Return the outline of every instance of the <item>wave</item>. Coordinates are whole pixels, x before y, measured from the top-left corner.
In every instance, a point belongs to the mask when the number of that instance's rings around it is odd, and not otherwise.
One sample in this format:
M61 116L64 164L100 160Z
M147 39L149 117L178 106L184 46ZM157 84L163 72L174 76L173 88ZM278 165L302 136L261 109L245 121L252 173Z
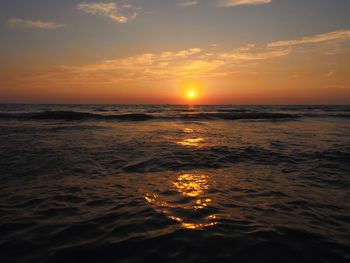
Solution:
M166 120L219 120L217 119L226 120L242 120L246 119L248 120L271 119L289 119L299 117L296 115L283 113L251 112L208 112L186 113L181 113L169 116L165 115L155 115L143 113L131 113L112 115L101 114L88 112L68 111L44 111L42 112L10 113L0 113L0 119L46 120L69 120L73 121L78 120L109 120L132 121L145 121L153 119Z
M350 118L350 114L342 113L340 114L335 114L331 115L331 117L338 118Z
M243 119L249 120L270 119L287 119L299 117L296 115L284 113L272 113L262 112L258 113L254 112L238 112L234 113L230 112L214 112L212 113L205 113L185 114L181 115L181 118L188 119L199 119L208 120L213 119L234 120L245 120Z
M44 120L48 121L53 120L72 121L97 120L124 121L139 122L152 120L167 121L204 121L225 120L229 120L233 121L238 120L253 120L280 121L288 121L303 118L317 118L350 119L350 114L343 112L339 113L317 114L301 112L295 113L274 112L264 111L260 112L256 111L249 111L237 109L219 109L215 111L199 111L193 110L163 111L161 110L149 112L127 112L115 114L109 112L105 112L64 110L53 110L33 112L0 112L0 119L25 120Z
M106 120L111 119L129 121L143 121L148 120L153 118L153 116L146 114L140 113L136 113L113 115L106 115L86 112L68 111L43 111L45 112L27 113L0 113L0 118L5 119L21 119L44 120L86 120L90 119L97 120L95 119Z
M71 121L86 120L105 120L128 121L145 121L157 119L157 120L170 121L182 120L193 121L227 120L293 120L299 118L337 118L346 119L350 118L350 114L343 113L333 114L325 114L299 113L299 114L275 112L254 112L242 110L221 109L211 112L205 112L182 110L176 113L164 111L153 111L153 113L136 113L106 114L102 113L77 111L57 111L27 112L6 112L0 113L0 119L10 119L33 120L67 120Z

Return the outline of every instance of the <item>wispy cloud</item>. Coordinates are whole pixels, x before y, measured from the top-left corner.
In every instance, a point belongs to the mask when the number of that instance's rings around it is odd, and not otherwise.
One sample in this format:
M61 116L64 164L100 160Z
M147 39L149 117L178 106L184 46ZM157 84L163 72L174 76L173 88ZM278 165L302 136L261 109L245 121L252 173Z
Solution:
M112 2L98 2L90 3L85 2L78 4L77 9L89 14L103 16L109 18L118 23L126 23L130 21L135 19L137 17L139 9L134 7L129 4L119 4Z
M331 71L329 72L325 75L329 78L330 78L334 75L334 71Z
M70 83L79 83L79 81L88 81L102 83L117 83L121 81L143 81L170 80L194 78L207 78L227 76L234 74L245 66L248 66L260 61L286 56L292 51L288 48L269 49L263 48L258 48L253 45L248 45L243 47L227 51L216 52L213 48L202 49L200 48L193 48L176 51L168 51L156 53L146 53L128 57L101 61L97 63L79 66L61 66L53 72L47 73L26 79L26 81L34 81L43 82L43 79L58 80L65 80Z
M17 27L21 27L35 29L45 29L49 30L58 29L64 27L65 25L53 22L50 22L38 20L29 20L18 18L12 18L8 20L8 24L11 26Z
M185 1L181 1L179 4L180 6L184 6L184 7L196 5L201 1L199 0L183 0Z
M195 78L212 78L223 77L235 74L256 72L256 66L262 63L289 56L293 51L297 52L296 45L310 43L322 43L326 41L338 41L342 39L350 39L347 31L337 31L319 35L305 37L300 40L296 40L272 42L263 46L258 46L254 44L243 45L241 47L229 50L219 50L217 45L212 45L206 48L193 48L175 51L169 51L150 53L146 53L130 56L105 60L95 63L77 66L69 66L63 65L58 67L52 71L33 76L24 80L39 83L47 81L71 83L97 83L109 85L113 85L118 83L142 81L177 80ZM332 78L333 71L327 75ZM314 49L311 49L304 49L303 52Z
M231 7L245 5L257 5L268 4L272 2L272 0L215 0L217 6L224 7ZM184 0L179 3L180 6L191 6L199 4L201 0Z
M272 0L222 0L220 1L219 2L219 6L228 7L244 5L255 5L268 4L272 2Z
M277 47L281 47L292 46L310 44L314 44L332 41L349 40L350 40L350 30L342 30L338 31L335 31L322 34L312 35L314 36L308 36L301 39L293 40L286 40L274 42L268 44L268 47L274 48Z

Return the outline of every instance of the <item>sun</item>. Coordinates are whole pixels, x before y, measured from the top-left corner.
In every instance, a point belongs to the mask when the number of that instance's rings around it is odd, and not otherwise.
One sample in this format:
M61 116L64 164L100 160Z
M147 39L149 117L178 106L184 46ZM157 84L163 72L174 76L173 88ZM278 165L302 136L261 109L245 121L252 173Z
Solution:
M201 101L202 93L202 86L201 82L192 80L187 80L182 82L179 88L180 94L179 94L182 98L183 102L191 104L195 103L199 103L200 99Z
M196 91L192 90L188 90L186 95L188 99L192 100L196 98L197 94L196 95Z

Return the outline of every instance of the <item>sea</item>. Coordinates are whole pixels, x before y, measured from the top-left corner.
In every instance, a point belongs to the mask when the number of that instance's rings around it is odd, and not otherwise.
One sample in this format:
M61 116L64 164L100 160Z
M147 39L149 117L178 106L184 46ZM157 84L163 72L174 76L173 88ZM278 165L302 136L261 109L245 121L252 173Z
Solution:
M311 106L161 105L0 105L0 263L27 262L69 262L163 262L232 262L257 263L350 262L350 106Z

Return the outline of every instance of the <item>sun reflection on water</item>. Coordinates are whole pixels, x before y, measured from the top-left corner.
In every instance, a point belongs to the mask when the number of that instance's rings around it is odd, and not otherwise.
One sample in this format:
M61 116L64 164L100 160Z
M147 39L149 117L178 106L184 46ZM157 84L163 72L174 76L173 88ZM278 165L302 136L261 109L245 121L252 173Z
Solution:
M198 136L194 136L188 137L191 136L189 135L194 133L194 130L190 128L184 128L183 131L183 133L187 134L187 137L185 138L183 138L176 142L176 144L187 147L193 147L197 148L201 146L201 144L205 142L205 138Z
M208 207L212 200L207 194L207 190L209 189L209 178L207 175L186 173L178 176L171 184L173 186L171 190L176 190L177 193L181 195L189 198L185 204L179 204L179 199L181 200L178 194L175 198L166 197L156 194L146 193L145 198L146 201L154 206L158 209L170 219L180 224L182 228L191 229L202 229L217 224L215 215L211 214L195 220L191 220L191 218L196 218L196 213Z
M192 133L195 131L193 129L189 128L184 128L183 132L186 133Z
M188 147L199 147L201 143L205 141L205 139L201 137L196 137L198 138L187 138L178 142L177 143L177 144Z
M174 186L176 187L179 192L186 196L196 197L197 196L203 192L203 191L208 189L208 179L206 175L205 175L184 174L179 176L175 182L173 182Z

